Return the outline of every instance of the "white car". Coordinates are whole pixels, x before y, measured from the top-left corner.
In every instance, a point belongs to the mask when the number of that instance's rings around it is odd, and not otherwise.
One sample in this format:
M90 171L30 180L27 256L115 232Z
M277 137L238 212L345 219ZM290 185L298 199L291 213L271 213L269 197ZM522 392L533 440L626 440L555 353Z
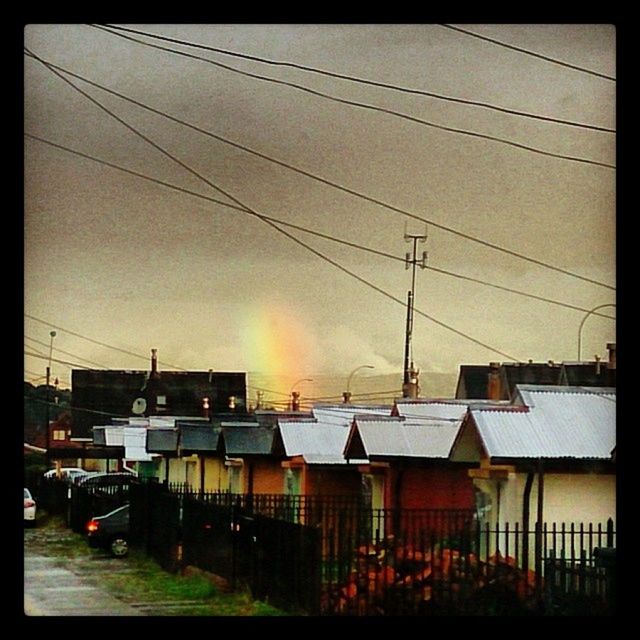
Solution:
M66 467L61 467L60 474L61 479L70 483L76 483L79 479L90 475L90 473L82 468ZM57 473L56 469L53 469L45 472L44 477L48 479L54 479L57 477Z
M36 514L36 503L28 489L24 487L24 523L35 524Z

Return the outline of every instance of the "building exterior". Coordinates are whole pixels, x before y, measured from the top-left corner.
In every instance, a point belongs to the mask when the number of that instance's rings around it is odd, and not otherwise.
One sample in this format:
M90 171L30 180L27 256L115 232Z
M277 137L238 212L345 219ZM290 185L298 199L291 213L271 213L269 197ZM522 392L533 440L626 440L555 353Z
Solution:
M529 528L534 521L557 523L587 522L604 526L609 518L615 519L616 511L615 434L616 414L615 389L599 387L574 387L531 385L518 385L513 403L509 406L470 405L459 433L451 449L451 460L476 463L469 472L475 487L478 505L484 521L502 526L506 523Z
M239 416L246 413L246 374L241 372L158 371L157 355L153 349L150 371L100 370L73 370L71 407L72 415L72 428L74 436L91 437L91 427L107 423L112 418L145 417L168 415L190 417L200 417L229 412Z

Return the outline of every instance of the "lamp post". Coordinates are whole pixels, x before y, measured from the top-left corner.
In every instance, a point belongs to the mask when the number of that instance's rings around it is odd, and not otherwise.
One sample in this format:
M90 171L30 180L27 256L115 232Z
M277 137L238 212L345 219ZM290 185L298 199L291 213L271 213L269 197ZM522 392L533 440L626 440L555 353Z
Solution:
M295 387L302 382L313 382L313 379L307 378L302 378L304 379L297 380L291 387L290 393L291 397L291 411L299 411L299 401L300 393L293 390Z
M369 369L374 369L375 367L371 365L361 365L352 370L348 376L347 381L346 392L343 393L344 403L346 404L350 402L351 395L350 390L350 386L352 378L356 372L362 369L368 368Z
M616 304L602 304L595 307L588 311L582 320L579 327L578 336L578 361L581 362L581 342L582 330L585 323L588 318L596 311L603 308L608 307L616 307Z
M49 467L51 458L50 453L50 430L49 426L50 412L49 408L50 396L50 387L51 367L53 343L53 340L56 335L56 331L50 331L50 346L48 364L46 370L45 409L45 423L46 445L46 455L47 467Z

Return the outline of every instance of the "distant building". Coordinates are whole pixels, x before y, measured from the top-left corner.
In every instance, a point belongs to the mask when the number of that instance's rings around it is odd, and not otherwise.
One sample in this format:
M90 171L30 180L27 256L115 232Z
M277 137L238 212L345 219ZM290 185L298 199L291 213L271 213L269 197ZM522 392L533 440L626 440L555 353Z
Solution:
M608 343L607 347L609 354L609 360L603 362L599 360L589 361L555 363L551 361L542 363L533 361L518 363L502 363L494 362L487 365L461 365L456 391L456 399L467 399L512 400L516 393L516 385L548 385L600 387L616 387L616 343Z
M115 418L142 417L169 415L188 417L206 417L222 414L242 415L247 412L246 372L158 371L155 348L152 353L151 371L109 370L72 370L72 395L71 402L73 435L77 437L92 437L91 427L104 424Z

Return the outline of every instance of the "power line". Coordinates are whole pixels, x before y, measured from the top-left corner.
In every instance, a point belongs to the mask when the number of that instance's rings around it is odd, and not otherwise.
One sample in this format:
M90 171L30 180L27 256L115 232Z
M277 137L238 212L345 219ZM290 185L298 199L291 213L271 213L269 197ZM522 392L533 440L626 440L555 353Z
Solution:
M102 368L110 368L105 365L95 362L78 355L61 349L56 347L53 350L64 354L84 361ZM25 335L24 337L27 339L47 347L49 346L47 343Z
M615 133L615 129L556 118L508 108L480 101L444 95L433 92L372 80L325 70L300 64L273 60L191 42L118 26L112 25L88 25L116 36L147 46L208 62L215 65L223 66L218 63L209 59L190 55L175 49L157 46L113 31L128 32L133 33L150 38L210 51L220 54L275 66L292 68L352 82L396 91L407 94L424 96L449 102L479 107L507 114L570 126L592 130ZM224 65L223 68L252 77L305 90L312 91L305 87L276 79L249 73ZM313 91L316 95L332 98L332 96Z
M285 231L256 211L248 207L228 192L213 183L143 134L134 127L112 112L98 101L79 88L72 82L53 69L45 62L34 56L57 76L109 115L163 154L168 157L211 187L239 205L246 208L247 213L258 218L280 233L311 252L330 264L364 284L404 307L405 302L347 269L338 263L308 245L289 233ZM511 360L519 360L478 340L469 335L450 326L419 310L415 309L418 314L470 341L491 351L504 356Z
M162 180L140 173L91 155L25 132L25 137L30 138L51 146L143 179L194 197L242 212L247 212L245 208L210 197ZM574 310L582 312L588 312L586 308L515 289L435 267L426 264L426 268L435 272L500 290ZM386 252L381 251L326 234L270 216L264 216L267 220L331 241L364 251L392 260L404 263L406 259ZM616 319L605 313L597 311L592 314L609 319Z
M107 344L88 337L51 323L24 312L24 316L48 326L86 340L95 344L118 351L136 357L141 358L148 362L148 357ZM186 369L164 362L158 361L159 363L172 368L184 371L186 371Z
M242 71L214 61L194 55L139 41L120 34L112 34L126 38L147 46L190 58L203 61L215 66L220 67L241 75L291 87L312 95L318 96L340 104L344 104L395 116L405 120L440 130L499 143L545 156L581 163L615 169L615 165L579 157L547 151L542 149L489 134L484 134L465 129L442 125L390 109L334 96L289 82L274 79L269 77Z
M529 262L614 291L615 287L606 284L528 256L465 233L429 219L423 217L342 185L250 148L198 127L147 105L65 69L36 57L27 50L30 56L41 61L45 65L64 72L104 91L156 114L183 125L202 134L288 169L321 183L335 188L348 194L407 217L430 224L437 228L481 245ZM141 175L134 172L128 171L134 175Z
M71 367L75 367L90 370L91 368L83 365L54 358L50 358L44 354L42 355L35 353L24 351L24 355L49 360L49 359L53 362L59 363Z
M615 82L616 78L608 75L575 65L519 47L509 44L500 41L474 32L466 29L454 26L450 24L441 24L440 26L468 35L481 40L487 41L505 48L517 51L562 66L583 72L595 76L610 80Z

